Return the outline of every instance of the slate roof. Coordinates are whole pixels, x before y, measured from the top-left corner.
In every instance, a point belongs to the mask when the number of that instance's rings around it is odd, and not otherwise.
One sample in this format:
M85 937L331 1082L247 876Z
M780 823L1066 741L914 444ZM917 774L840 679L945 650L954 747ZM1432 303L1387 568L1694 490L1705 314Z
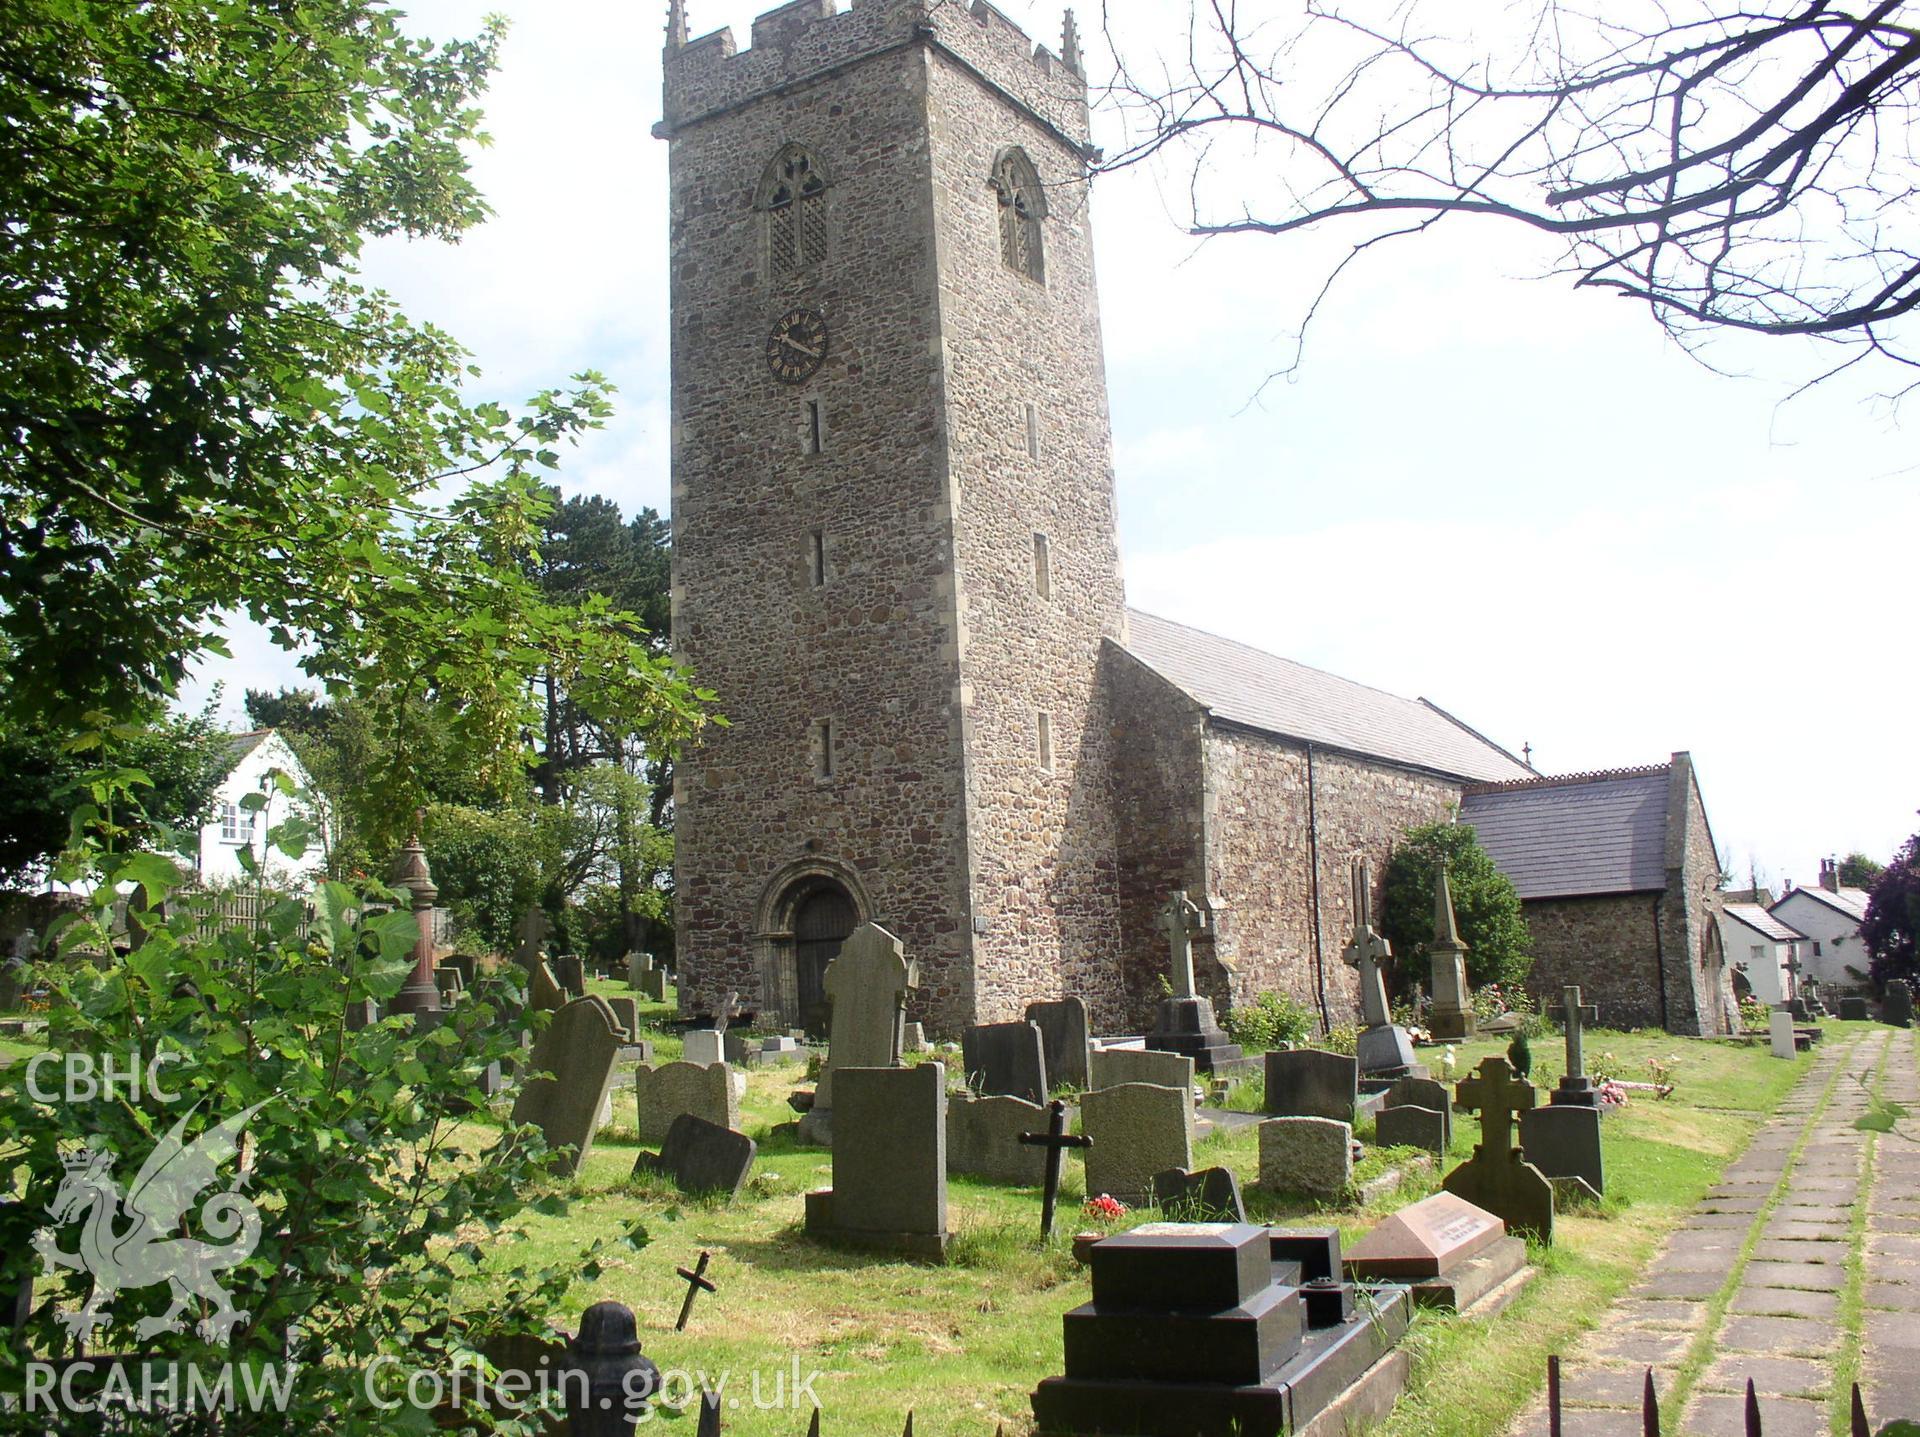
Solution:
M1214 718L1280 736L1473 781L1493 782L1533 776L1524 764L1429 702L1398 697L1197 629L1130 609L1128 652L1206 708Z
M1802 895L1824 904L1857 923L1865 920L1870 897L1866 890L1843 886L1837 893L1819 886L1807 886L1785 895L1773 906L1776 910L1794 896Z
M1666 850L1670 767L1658 767L1498 785L1466 791L1459 820L1474 827L1481 844L1524 899L1663 891L1667 885Z
M228 756L228 772L237 765L275 732L272 728L265 729L227 736Z
M1725 914L1765 937L1778 942L1793 942L1803 940L1805 936L1769 913L1764 907L1750 903L1729 902L1724 904L1722 910Z

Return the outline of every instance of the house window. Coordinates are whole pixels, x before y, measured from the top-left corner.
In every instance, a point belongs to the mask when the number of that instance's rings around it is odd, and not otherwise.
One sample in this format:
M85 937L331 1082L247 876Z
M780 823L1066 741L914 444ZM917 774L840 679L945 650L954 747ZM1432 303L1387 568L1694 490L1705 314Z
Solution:
M1035 592L1042 600L1050 600L1052 596L1052 585L1050 543L1046 534L1036 532L1033 536L1033 563Z
M814 775L817 781L829 780L834 776L836 759L834 725L832 719L819 719L813 726L811 756Z
M222 805L220 817L221 842L238 845L249 843L252 837L252 815L241 811L237 803L227 802Z
M792 273L819 264L825 257L827 230L825 206L827 185L823 170L809 151L799 145L788 145L777 155L763 176L757 207L766 214L769 266L774 275Z
M1037 716L1037 754L1039 765L1043 771L1052 772L1054 767L1053 738L1051 718L1050 713L1040 712Z
M995 164L992 182L998 198L1002 263L1036 282L1045 283L1043 222L1046 217L1046 202L1038 175L1024 151L1015 146L1003 151Z
M1817 957L1822 955L1822 943L1817 940L1813 942L1813 955Z

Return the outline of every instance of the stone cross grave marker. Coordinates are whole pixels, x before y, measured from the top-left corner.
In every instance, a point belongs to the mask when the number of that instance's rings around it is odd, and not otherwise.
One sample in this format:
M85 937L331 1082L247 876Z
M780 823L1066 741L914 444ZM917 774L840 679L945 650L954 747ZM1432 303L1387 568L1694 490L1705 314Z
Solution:
M1192 956L1192 941L1195 934L1206 931L1208 920L1205 911L1191 901L1186 891L1176 891L1161 914L1161 926L1168 936L1170 947L1170 978L1173 998L1195 997L1195 983Z
M828 964L824 984L831 1006L829 1050L816 1095L815 1110L833 1108L833 1075L841 1068L897 1067L901 1061L906 995L917 986L917 965L906 958L901 941L879 925L867 922L846 939L839 954Z
M534 906L525 912L515 926L517 944L514 960L524 968L530 970L544 958L544 946L548 931L548 923L544 910Z
M676 1332L685 1331L699 1292L717 1292L717 1285L705 1275L710 1263L710 1252L702 1250L693 1269L681 1267L676 1269L678 1276L689 1285L674 1328Z
M1553 1190L1548 1178L1525 1160L1514 1139L1517 1115L1535 1108L1537 1098L1532 1085L1517 1077L1506 1058L1492 1056L1482 1059L1475 1074L1457 1084L1456 1101L1460 1107L1478 1115L1482 1132L1472 1158L1453 1169L1443 1180L1443 1188L1504 1219L1510 1229L1532 1231L1544 1242L1552 1242Z
M1354 918L1353 935L1344 952L1345 963L1359 971L1363 1020L1368 1028L1391 1023L1384 976L1384 965L1391 960L1391 945L1374 929L1371 905L1371 871L1367 859L1355 858L1349 868Z
M1430 1024L1434 1037L1446 1041L1457 1041L1474 1035L1477 1022L1466 977L1465 960L1469 947L1460 939L1451 894L1448 866L1444 857L1437 861L1435 880L1435 934L1429 946L1432 1004Z
M1067 1107L1063 1100L1055 1099L1048 1105L1049 1123L1046 1133L1022 1133L1019 1140L1022 1145L1044 1148L1046 1152L1041 1225L1042 1240L1052 1236L1064 1156L1069 1148L1087 1149L1092 1146L1093 1138L1067 1133Z
M1581 988L1577 985L1564 985L1563 990L1563 1007L1565 1032L1566 1074L1560 1081L1550 1101L1557 1105L1597 1106L1598 1093L1585 1071L1583 1050L1584 1024L1598 1022L1599 1011L1596 1005L1581 1005Z

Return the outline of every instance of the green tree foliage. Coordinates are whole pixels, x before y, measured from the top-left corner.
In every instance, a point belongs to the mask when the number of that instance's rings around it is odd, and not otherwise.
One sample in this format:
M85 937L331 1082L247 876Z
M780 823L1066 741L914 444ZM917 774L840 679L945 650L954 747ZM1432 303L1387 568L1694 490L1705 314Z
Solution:
M270 1364L291 1380L285 1410L224 1412L218 1430L233 1437L300 1432L363 1437L434 1429L428 1413L374 1408L364 1374L380 1358L392 1393L414 1372L450 1373L457 1355L506 1332L536 1330L603 1249L628 1252L645 1234L605 1234L588 1249L541 1263L505 1235L528 1212L564 1212L537 1129L503 1133L469 1121L487 1063L525 1057L502 1003L518 997L519 974L483 984L445 1024L421 1034L400 1018L354 1031L346 1021L351 1002L393 997L411 969L415 924L405 909L380 915L353 889L328 883L317 893L318 923L302 937L305 904L281 902L260 931L219 929L195 897L175 896L166 923L143 926L135 949L109 966L47 964L35 975L58 995L49 1012L51 1049L125 1070L131 1053L164 1060L156 1071L170 1099L146 1090L105 1102L83 1090L37 1103L19 1081L0 1088L0 1160L25 1183L19 1196L37 1224L68 1176L61 1150L83 1140L108 1154L122 1188L183 1117L188 1140L261 1104L248 1123L250 1177L238 1190L261 1214L257 1249L217 1278L244 1316L229 1334L147 1335L135 1325L169 1306L167 1284L121 1290L89 1350L148 1353L213 1374L225 1364ZM115 882L138 883L156 903L167 898L172 877L154 858L102 844L94 855L95 909L62 937L104 951ZM72 1351L44 1305L14 1344L0 1344L0 1380L17 1393L30 1354ZM71 1314L86 1300L90 1278L69 1270L37 1289ZM201 1203L234 1184L231 1157L189 1208L187 1231L211 1238ZM8 1279L33 1257L23 1234L8 1234ZM63 1252L75 1251L78 1229L70 1225L52 1234ZM487 1430L520 1435L545 1429L525 1419ZM212 1311L197 1302L186 1315L191 1324Z
M209 711L186 717L152 704L147 719L76 734L43 721L0 715L0 883L24 886L41 877L70 840L69 811L83 799L82 779L105 758L142 776L140 809L129 813L128 840L134 844L174 849L177 841L190 841L209 816L214 792L231 767L230 743Z
M1839 861L1839 882L1844 886L1869 890L1885 870L1885 866L1860 851L1853 851Z
M1902 979L1920 989L1920 834L1913 836L1897 852L1892 863L1878 877L1871 888L1866 917L1859 931L1871 954L1870 974L1875 987L1882 989L1890 979Z
M1391 858L1386 872L1383 931L1392 946L1402 983L1426 985L1430 980L1428 946L1434 931L1435 877L1437 860L1446 859L1458 930L1468 949L1466 960L1470 982L1476 987L1492 983L1516 989L1531 969L1530 936L1518 896L1511 882L1499 871L1470 826L1446 823L1410 828Z
M288 647L307 643L303 667L335 697L355 692L395 766L375 776L389 813L405 814L423 795L411 767L426 703L481 783L502 784L527 761L526 733L540 728L528 674L555 673L582 714L669 745L699 723L698 696L650 644L638 619L595 594L555 601L525 571L552 502L538 475L558 464L558 446L609 413L605 382L589 374L516 410L461 397L472 371L456 342L354 281L364 241L392 233L451 239L484 215L461 151L481 137L474 101L494 63L500 28L445 46L410 37L381 0L317 0L294 7L205 1L20 0L0 28L3 223L0 231L0 629L18 649L7 704L69 723L124 716L177 682L194 656L219 648L219 614L243 610Z

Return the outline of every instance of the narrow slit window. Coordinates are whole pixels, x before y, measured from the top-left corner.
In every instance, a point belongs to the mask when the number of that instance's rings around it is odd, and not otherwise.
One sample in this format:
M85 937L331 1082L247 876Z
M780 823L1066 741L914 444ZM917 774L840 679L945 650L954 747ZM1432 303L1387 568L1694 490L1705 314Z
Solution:
M835 774L834 725L830 719L821 719L815 724L813 750L814 772L817 780L830 780Z
M817 398L806 401L805 422L805 447L808 454L817 455L823 452L824 434L822 403Z
M1025 430L1026 446L1029 457L1037 459L1040 454L1039 425L1037 406L1030 403L1025 406Z
M1049 539L1045 534L1036 532L1033 537L1033 552L1034 586L1037 596L1044 600L1052 599L1052 577Z
M816 529L809 533L808 548L809 582L811 587L818 588L826 584L826 555L824 530Z
M1037 753L1039 765L1043 771L1052 772L1054 765L1052 723L1050 713L1040 712L1037 716Z

